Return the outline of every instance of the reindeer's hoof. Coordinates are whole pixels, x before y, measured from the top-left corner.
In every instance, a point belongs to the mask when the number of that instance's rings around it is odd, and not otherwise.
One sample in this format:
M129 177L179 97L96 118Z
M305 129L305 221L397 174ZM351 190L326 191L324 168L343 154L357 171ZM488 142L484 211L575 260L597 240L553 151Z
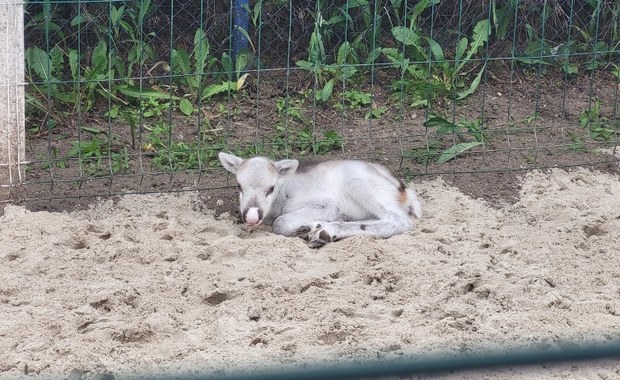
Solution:
M295 232L295 236L299 237L306 241L310 240L310 236L311 228L308 226L300 226Z
M307 242L308 246L311 248L317 249L323 247L327 242L323 240L319 239L313 239Z
M330 242L332 241L332 237L327 231L323 230L321 230L318 235L320 240L327 241L325 242Z
M316 233L314 237L308 241L308 246L311 248L319 248L323 246L329 242L333 241L332 237L330 235L327 231L323 230L321 230L317 233Z

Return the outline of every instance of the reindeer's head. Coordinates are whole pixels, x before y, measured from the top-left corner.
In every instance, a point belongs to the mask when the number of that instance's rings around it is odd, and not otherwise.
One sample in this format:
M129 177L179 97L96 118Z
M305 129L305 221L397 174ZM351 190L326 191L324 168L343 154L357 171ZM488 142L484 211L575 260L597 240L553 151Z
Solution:
M262 223L265 216L269 215L278 193L278 183L281 176L294 173L298 165L298 160L283 160L275 162L263 157L256 157L245 160L234 155L221 152L219 158L223 166L230 172L236 175L240 196L240 208L242 219L246 225L253 227Z

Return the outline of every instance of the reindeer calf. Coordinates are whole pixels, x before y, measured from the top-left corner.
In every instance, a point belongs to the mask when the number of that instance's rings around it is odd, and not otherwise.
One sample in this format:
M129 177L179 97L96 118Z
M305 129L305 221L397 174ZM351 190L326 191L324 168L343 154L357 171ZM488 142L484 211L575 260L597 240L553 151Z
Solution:
M224 168L236 175L240 196L240 208L242 219L249 228L262 224L271 225L274 233L286 236L298 236L304 238L312 248L318 248L329 242L356 235L372 235L385 238L402 233L413 227L411 216L421 218L421 206L414 191L396 178L384 167L373 163L353 160L318 162L307 162L288 159L275 161L262 157L246 159L222 152L218 156Z

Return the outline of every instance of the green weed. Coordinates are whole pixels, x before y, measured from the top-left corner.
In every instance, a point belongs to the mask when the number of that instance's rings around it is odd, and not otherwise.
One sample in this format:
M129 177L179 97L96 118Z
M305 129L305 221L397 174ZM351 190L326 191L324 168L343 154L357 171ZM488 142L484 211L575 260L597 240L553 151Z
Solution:
M427 165L437 160L441 154L441 143L437 140L428 141L427 146L423 147L417 148L412 149L404 154L404 157L412 159L419 164L423 165Z
M523 122L527 125L531 125L536 121L542 120L542 118L539 113L538 111L535 111L533 112L527 116Z
M323 138L319 140L310 129L305 129L298 134L293 142L293 147L300 151L301 156L310 153L317 155L323 155L335 150L341 149L342 145L342 138L334 131L327 131L323 132Z
M569 60L570 55L576 52L577 48L576 41L569 41L558 44L548 40L546 40L539 36L531 25L528 22L525 26L528 42L525 46L524 50L518 53L516 57L516 61L529 65L539 65L543 71L546 71L545 67L555 65L569 75L578 74L579 70L579 65L575 62Z
M358 109L362 107L372 105L372 96L370 93L362 92L355 90L349 90L342 93L342 98L348 105L350 109Z
M314 74L319 88L315 91L315 100L322 102L327 102L332 96L336 83L345 82L349 81L359 70L354 66L357 62L350 62L353 56L350 42L346 41L339 47L335 64L324 64L324 52L319 53L311 52L309 60L300 60L296 62L296 65ZM319 49L323 45L319 43L319 47L312 47L311 49ZM320 35L315 29L315 34ZM316 39L321 37L313 37ZM314 42L315 46L318 43Z
M59 152L58 147L54 146L49 147L48 154L37 153L36 157L40 164L40 170L47 170L53 167L61 169L65 169L67 165L64 159L59 158Z
M305 128L300 131L296 131L290 128L286 128L281 122L274 125L274 133L268 137L270 150L263 146L259 148L260 153L256 152L253 153L266 155L272 157L288 156L294 153L304 155L312 153L314 155L322 155L342 148L342 138L336 131L324 131L321 136L317 134L309 127Z
M366 120L373 119L378 119L382 117L388 110L388 106L380 106L378 107L371 107L371 109L366 113L364 117Z
M120 117L130 128L131 141L131 145L135 150L136 144L136 136L140 122L152 118L160 120L167 116L174 106L174 101L164 101L153 98L146 98L141 101L137 107L132 105L126 106L113 105L104 115L112 120L116 119Z
M68 159L77 159L81 172L88 176L102 176L112 174L124 173L129 171L129 155L126 147L123 146L114 135L110 136L102 132L95 134L89 139L71 142L71 148L65 157Z
M218 165L218 160L217 155L225 146L224 142L216 140L207 133L200 136L199 141L173 141L172 134L172 128L167 124L160 122L151 130L147 137L147 143L143 148L144 151L149 152L152 157L152 161L155 167L160 170L170 170L174 171L189 170L197 170Z
M620 79L620 66L612 62L611 65L611 71L610 71L614 77L615 76L616 79Z
M155 7L151 5L151 0L144 0L134 4L117 6L113 5L110 6L109 20L111 36L110 41L112 45L109 52L111 58L110 65L114 73L110 74L111 79L115 77L124 78L129 87L138 85L133 78L138 68L143 67L147 61L153 61L155 58L154 50L148 43L149 39L155 37L155 33L151 32L140 37L140 32L143 25L145 17L153 11ZM108 32L107 28L101 32L102 40L107 37Z
M324 1L320 0L316 2L316 9L313 13L314 19L314 28L311 34L308 50L308 59L295 62L297 66L314 74L316 89L314 95L315 101L324 103L331 99L336 84L350 81L359 71L360 58L356 51L362 45L361 40L362 36L358 36L353 43L345 41L339 46L335 55L335 63L327 64L328 54L325 49L324 39L328 39L335 31L335 26L352 20L348 12L353 9L366 7L364 14L366 20L369 14L368 2L364 0L348 3L327 19L323 18Z
M276 101L276 110L278 114L283 121L289 121L291 120L299 122L304 125L306 125L309 123L308 119L304 116L302 111L304 103L304 99L301 99L289 97L279 97Z
M606 22L602 20L617 20L620 13L620 4L611 5L599 0L585 0L581 10L591 9L592 13L584 19L585 23L571 22L574 33L571 32L569 39L560 43L544 38L528 21L525 25L527 42L523 51L517 52L517 61L529 65L538 64L544 72L546 67L554 66L559 68L567 74L572 75L578 74L580 69L595 70L613 59L613 54L620 47L619 32L617 21L608 22L612 28L612 36L611 41L618 41L611 45L600 38L601 26ZM537 5L532 4L533 12L543 15L544 19L552 17L553 7L548 5L541 4ZM517 3L508 2L513 9L512 14ZM570 60L571 56L576 57Z
M569 138L570 138L572 142L568 145L568 149L573 151L580 152L585 152L586 148L584 143L579 135L573 133L569 133Z
M217 59L210 55L210 46L206 37L204 30L199 28L194 35L194 42L193 51L189 52L181 48L172 49L171 56L171 66L172 74L177 76L177 81L181 83L189 93L194 95L197 99L201 99L203 94L198 91L206 91L206 78L205 73L211 71L213 67L217 64Z
M310 122L303 113L304 98L281 97L276 100L276 110L281 120L273 125L274 132L269 138L272 153L263 146L256 145L252 147L253 152L247 152L256 155L265 154L269 156L286 156L294 152L304 155L310 153L317 155L325 154L331 151L342 148L342 139L335 131L329 131L323 132L322 138L313 133ZM296 130L290 126L291 122L296 122L306 127L300 131Z
M600 99L596 98L592 103L591 107L581 112L579 119L580 126L588 131L590 137L595 140L602 141L609 141L616 134L612 124L607 117L601 115L600 103Z
M468 151L477 146L488 144L488 140L485 135L482 129L480 120L468 121L461 121L453 123L441 117L431 117L423 125L428 129L435 128L435 134L439 137L453 135L458 142L446 148L433 147L433 149L438 151L441 149L437 158L437 163L442 164L456 158L460 155Z

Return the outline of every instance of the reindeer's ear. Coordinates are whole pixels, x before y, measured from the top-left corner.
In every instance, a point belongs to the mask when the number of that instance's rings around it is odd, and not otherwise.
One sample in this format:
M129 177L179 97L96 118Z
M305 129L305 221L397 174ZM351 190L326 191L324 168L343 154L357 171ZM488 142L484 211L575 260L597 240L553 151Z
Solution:
M225 169L234 174L236 174L239 168L244 161L243 159L234 155L222 152L220 152L218 156L220 161Z
M282 175L287 175L292 174L296 171L300 161L289 159L285 160L281 160L274 163L275 168L281 176Z

